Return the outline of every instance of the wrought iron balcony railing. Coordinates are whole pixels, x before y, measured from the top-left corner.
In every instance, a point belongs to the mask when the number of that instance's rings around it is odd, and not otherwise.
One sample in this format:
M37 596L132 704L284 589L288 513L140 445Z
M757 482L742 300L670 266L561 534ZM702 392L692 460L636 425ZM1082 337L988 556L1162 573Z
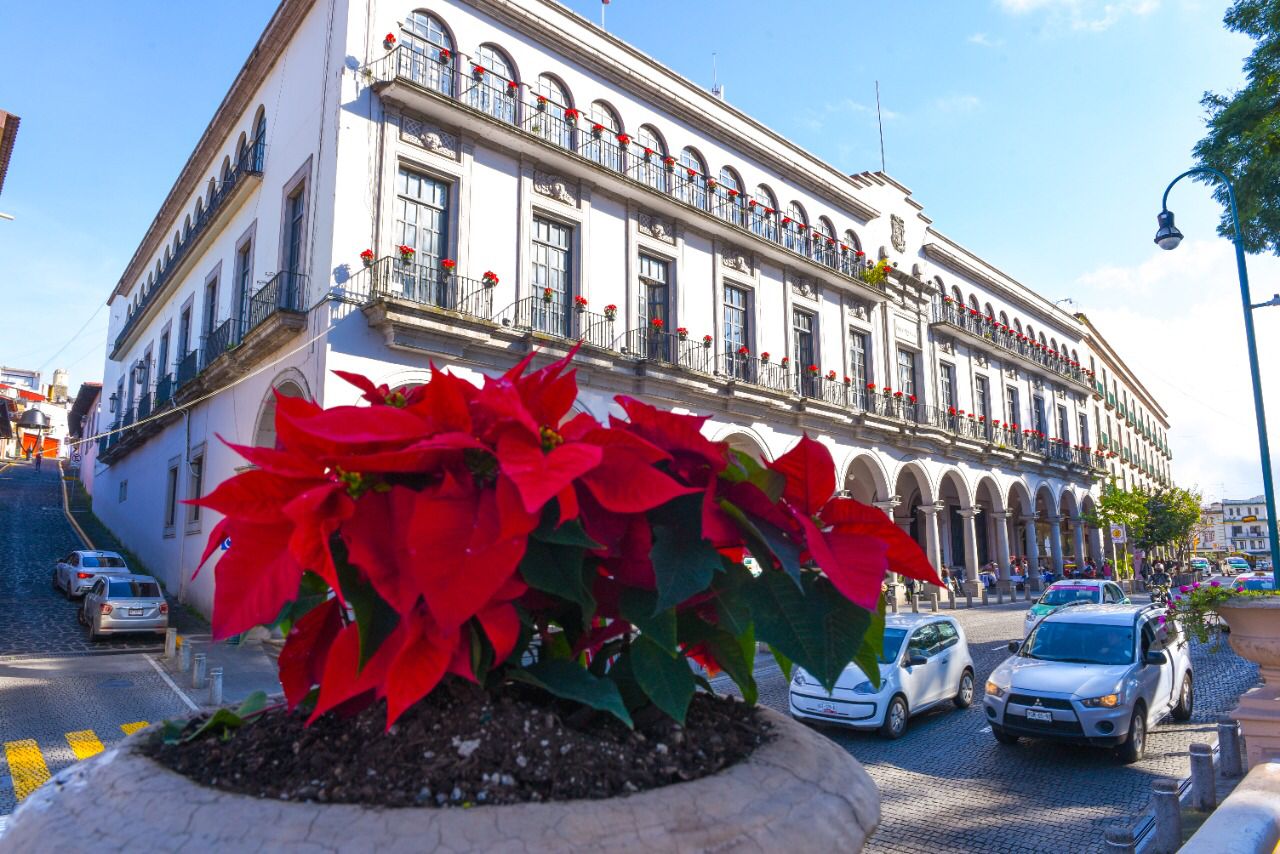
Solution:
M945 324L963 330L973 336L987 340L1003 350L1046 368L1073 382L1092 390L1094 382L1086 370L1059 354L1055 354L1030 339L1022 340L1017 333L1001 327L976 310L967 309L947 299L933 308L933 322Z
M676 161L662 151L644 148L629 136L600 126L578 111L556 103L521 84L514 85L491 74L470 61L465 54L451 53L443 59L435 48L428 55L404 44L364 68L368 76L379 83L401 82L441 96L528 134L548 145L580 157L647 188L729 224L753 236L812 261L870 288L881 289L863 278L869 263L858 249L803 222L784 223L785 214L770 207L771 200L750 199L742 188L724 186L714 177Z
M709 374L715 371L714 349L700 341L695 341L678 333L666 332L647 327L629 330L612 343L612 347L627 356L646 361L669 364Z
M180 389L194 379L199 372L199 351L193 349L178 360L175 370L176 380L176 389Z

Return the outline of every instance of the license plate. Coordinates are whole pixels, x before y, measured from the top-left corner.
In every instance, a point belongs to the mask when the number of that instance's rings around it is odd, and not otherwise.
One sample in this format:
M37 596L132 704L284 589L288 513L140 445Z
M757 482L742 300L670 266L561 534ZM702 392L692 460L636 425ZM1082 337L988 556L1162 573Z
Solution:
M144 608L128 608L128 616L142 616L144 612Z
M829 714L833 715L837 713L836 708L833 704L828 703L820 704L820 712L825 714Z
M1051 712L1044 711L1028 710L1026 716L1028 720L1044 722L1052 722L1053 718Z

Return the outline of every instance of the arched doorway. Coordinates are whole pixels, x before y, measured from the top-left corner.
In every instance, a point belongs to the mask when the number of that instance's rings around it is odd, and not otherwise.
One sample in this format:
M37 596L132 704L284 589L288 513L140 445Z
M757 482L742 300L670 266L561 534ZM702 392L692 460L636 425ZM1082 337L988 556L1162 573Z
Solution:
M273 385L272 393L268 394L261 407L256 421L253 446L272 448L276 447L276 435L275 418L277 405L275 393L288 397L307 397L306 393L297 381L286 379Z
M889 498L889 492L886 474L877 459L870 454L857 454L849 464L843 482L843 489L847 495L865 504L881 506L883 510Z

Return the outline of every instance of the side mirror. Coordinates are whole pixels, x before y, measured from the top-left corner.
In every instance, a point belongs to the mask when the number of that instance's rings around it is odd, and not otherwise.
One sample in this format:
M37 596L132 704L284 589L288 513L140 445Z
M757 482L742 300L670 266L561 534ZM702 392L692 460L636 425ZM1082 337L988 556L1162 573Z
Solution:
M919 666L928 664L928 660L925 656L917 654L909 656L907 663L908 666Z
M1166 654L1162 651L1156 651L1148 651L1144 659L1144 664L1151 665L1162 665L1166 664L1168 660Z
M1017 652L1020 646L1019 641L1010 641L1008 644L1008 648L1009 652L1013 653Z

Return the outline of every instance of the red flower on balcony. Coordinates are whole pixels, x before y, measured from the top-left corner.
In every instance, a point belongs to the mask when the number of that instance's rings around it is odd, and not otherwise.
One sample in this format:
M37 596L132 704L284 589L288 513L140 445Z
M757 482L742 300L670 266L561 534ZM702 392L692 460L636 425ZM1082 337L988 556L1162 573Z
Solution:
M861 250L856 250L855 253L855 257L860 258L864 257L865 256L865 252Z
M451 52L447 49L443 48L438 51L438 60L443 63L448 62L451 58Z
M604 314L607 320L611 321L615 319L617 314L617 308L616 304L609 304L604 307Z
M647 160L651 158L654 153L655 153L653 149L649 147L645 147L643 150L644 158Z
M958 413L955 407L949 407L948 410L948 415L950 416L954 416Z
M696 170L690 168L686 168L687 177L690 179L695 179L699 176Z
M833 370L829 370L825 378L829 381L835 381L837 378L837 373Z
M664 165L669 168L674 166L676 162L675 158L670 156L664 156L663 161Z
M781 366L785 368L789 366L790 362L789 357L784 356L780 361Z
M731 197L736 197L740 195L739 191L731 188L731 189L727 190L727 194Z
M848 376L843 377L843 382L845 386L850 386L852 383L852 378Z
M359 254L360 259L367 264L372 262L376 256L372 249L366 249Z
M678 327L676 331L679 339L683 341L683 340L687 340L688 334L687 328L683 327Z
M415 254L414 248L406 245L399 245L397 250L402 260L407 262L413 258Z
M585 309L588 305L588 300L584 296L576 294L573 301L575 305L581 309Z
M764 210L766 216L771 216L776 213L775 209L766 206Z
M572 108L568 108L564 110L564 116L567 122L572 123L576 122L580 115L580 111Z
M740 356L745 357L749 355L749 349L744 345L738 348L736 352ZM703 341L709 340L711 336L705 336Z
M475 77L480 78L486 73L486 69L483 66L477 65L473 67L473 73Z
M660 318L655 317L650 320L650 327L655 331L660 331L664 325L664 321Z
M886 386L882 388L883 395L888 396L892 394L892 390L891 387Z
M866 389L870 391L875 391L877 386L874 382L867 382L866 385Z
M392 33L387 33L384 37L384 47L389 50L393 48L396 44L396 36Z
M762 362L768 362L770 359L770 353L767 351L765 351L760 354L760 358Z
M454 260L447 258L441 260L440 266L447 271L451 271L456 268L456 263Z
M499 281L497 274L491 271L486 271L482 277L483 282L490 287L497 285Z
M605 128L603 124L599 123L594 123L591 128L592 133L597 136L601 136Z
M555 291L550 287L544 287L542 297L544 303L550 304L554 301Z
M781 224L785 226L792 222L792 218L788 216L784 216L781 220Z
M513 80L507 82L507 87L509 91L514 91L519 89L519 83Z
M904 397L904 392L900 391L896 391L893 395L896 399L900 399Z
M914 405L917 401L917 397L913 394L912 395L908 395L909 402Z
M748 208L755 208L758 204L757 200L751 198L748 202Z
M548 99L542 95L538 95L536 101L537 105L540 107L544 107L548 103Z
M619 144L623 146L627 146L631 141L631 137L624 133L622 134L618 134L616 138Z
M807 224L803 223L804 222L800 222L796 224L798 229L803 232L808 228Z
M713 340L711 335L708 334L703 336L702 340L705 347L710 347Z

